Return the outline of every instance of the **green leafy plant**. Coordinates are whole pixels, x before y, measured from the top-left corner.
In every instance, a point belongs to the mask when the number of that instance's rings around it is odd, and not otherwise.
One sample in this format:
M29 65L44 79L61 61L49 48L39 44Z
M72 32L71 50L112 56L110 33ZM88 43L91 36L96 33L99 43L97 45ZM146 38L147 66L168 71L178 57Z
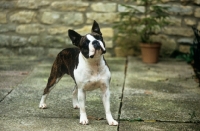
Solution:
M130 38L131 38L133 42L136 37L134 36L138 36L140 41L143 43L152 43L151 36L154 35L159 32L161 28L168 24L167 19L168 16L167 11L168 7L165 6L161 4L161 0L131 0L132 2L133 3L125 4L120 5L125 8L125 11L120 12L120 18L119 22L116 22L114 28L118 30L115 36L116 43L121 40L131 42ZM133 46L135 46L131 44L127 44L123 45L129 48Z
M195 74L196 80L199 84L199 88L200 86L200 32L197 28L193 27L192 27L196 38L195 39L193 45L193 47L190 53L190 55L191 53L193 57L193 61L191 63L192 66Z

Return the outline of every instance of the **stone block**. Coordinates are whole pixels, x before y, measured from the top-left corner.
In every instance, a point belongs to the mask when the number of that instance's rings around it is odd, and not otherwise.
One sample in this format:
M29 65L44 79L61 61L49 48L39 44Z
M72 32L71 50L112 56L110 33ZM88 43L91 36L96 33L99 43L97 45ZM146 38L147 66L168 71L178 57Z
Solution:
M82 35L86 35L86 34L91 32L91 30L92 26L84 26L84 27L77 29L75 29L75 31Z
M177 43L182 44L193 44L193 38L179 38L177 41Z
M170 54L176 49L177 45L175 39L171 38L166 35L161 34L159 35L154 35L150 38L154 41L163 43L162 44L161 50L161 54L165 55L166 56L172 55Z
M56 12L43 12L41 18L41 22L47 24L53 24L60 18L60 14Z
M88 9L89 4L88 2L76 1L66 0L68 1L56 1L51 4L51 8L55 10L62 11L86 11L87 7Z
M0 24L4 24L7 23L6 13L4 13L0 12Z
M163 31L164 31L165 34L172 35L176 35L189 37L193 36L193 32L191 28L187 27L165 27Z
M196 8L194 14L194 16L200 18L200 8Z
M60 26L56 27L51 27L47 29L49 30L47 30L50 35L64 34L67 34L69 28L64 26Z
M43 26L39 24L23 24L25 25L21 25L17 26L16 31L17 33L22 34L38 34L45 31L45 30L44 26Z
M51 1L47 0L38 0L38 2L37 2L39 7L43 6L47 6L51 4Z
M21 11L17 12L14 14L10 16L10 20L11 22L24 23L29 23L33 20L36 15L36 13L32 11Z
M41 42L42 46L48 47L63 48L65 47L68 40L67 41L67 37L61 36L53 36L49 35L47 36L43 36L42 39L42 44Z
M50 4L50 1L48 0L18 0L17 4L15 5L20 8L33 9L37 9L42 6L46 6Z
M176 41L172 38L167 39L166 41L162 41L161 54L165 56L167 56L171 55L176 48L177 46Z
M99 23L101 23L106 24L115 22L119 20L118 14L116 13L103 13L89 12L90 13L86 13L86 17L87 19L86 23L90 24L94 22L92 21L95 20Z
M114 41L105 39L104 41L106 46L106 48L113 48L113 42Z
M63 48L48 48L47 51L47 56L52 56L50 57L56 58L58 54L62 49L63 51Z
M11 31L15 31L16 29L16 25L12 24L0 24L0 33L8 32Z
M0 3L0 9L4 9L2 10L7 9L11 9L15 8L16 2L17 1L9 1L1 0Z
M9 46L9 42L10 38L8 35L0 35L0 47Z
M11 46L14 47L18 47L25 46L27 43L28 39L24 37L18 36L11 36Z
M182 18L171 16L167 18L167 20L169 23L169 25L176 26L181 26L182 22Z
M31 55L38 56L42 56L47 54L47 51L42 47L33 47L27 46L29 47L20 47L18 50L18 54L20 55L24 55L28 56Z
M79 25L84 23L84 18L83 13L73 12L66 12L63 17L61 21L66 25Z
M190 53L190 46L188 45L179 45L179 49L178 50L183 53Z
M95 3L91 4L91 7L93 11L102 12L115 12L116 11L117 3L107 3L97 2L99 3Z
M18 0L17 5L17 7L24 8L33 9L37 9L38 7L38 2L35 1L37 0Z
M197 22L195 18L184 18L184 23L187 25L191 26L196 25Z
M200 5L200 0L194 0L194 3Z
M2 48L1 46L0 51L0 56L12 56L16 55L12 49L10 48L4 47Z
M114 34L114 32L112 28L101 28L101 31L103 35L103 37L111 37L112 38Z
M170 8L168 10L169 13L173 15L192 15L193 13L193 7L192 6L188 6L176 5L168 5Z
M126 7L121 5L122 4L118 4L118 12L127 12L132 11L130 9ZM145 11L145 7L143 6L139 6L131 5L134 9L140 13L144 13Z
M39 41L39 36L30 36L28 40L28 42L32 45L37 46L38 45L40 40Z

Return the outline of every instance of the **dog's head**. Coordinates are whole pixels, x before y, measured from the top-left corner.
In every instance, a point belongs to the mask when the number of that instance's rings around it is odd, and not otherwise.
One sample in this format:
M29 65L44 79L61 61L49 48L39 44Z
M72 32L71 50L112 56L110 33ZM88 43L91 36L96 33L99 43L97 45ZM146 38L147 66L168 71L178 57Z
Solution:
M106 53L105 44L103 40L102 34L99 27L98 23L95 20L94 22L91 31L91 33L89 33L84 36L82 36L73 30L68 30L68 34L73 44L78 47L85 58L93 58L93 57L102 55L102 54Z

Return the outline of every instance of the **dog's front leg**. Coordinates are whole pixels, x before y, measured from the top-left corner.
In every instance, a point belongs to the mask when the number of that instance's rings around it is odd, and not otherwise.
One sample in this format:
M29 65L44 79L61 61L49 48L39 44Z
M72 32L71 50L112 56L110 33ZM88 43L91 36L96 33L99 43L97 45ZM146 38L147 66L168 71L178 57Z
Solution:
M80 110L80 124L87 125L89 122L87 118L85 107L85 105L86 99L85 101L86 97L86 92L81 88L79 89L78 90L78 98Z
M108 84L106 85L101 88L102 90L102 100L104 105L106 117L108 124L112 126L118 125L118 122L117 121L113 119L110 109L110 96L109 85Z
M76 84L73 91L73 100L72 98L73 103L73 107L74 109L78 109L79 108L78 95L78 88Z

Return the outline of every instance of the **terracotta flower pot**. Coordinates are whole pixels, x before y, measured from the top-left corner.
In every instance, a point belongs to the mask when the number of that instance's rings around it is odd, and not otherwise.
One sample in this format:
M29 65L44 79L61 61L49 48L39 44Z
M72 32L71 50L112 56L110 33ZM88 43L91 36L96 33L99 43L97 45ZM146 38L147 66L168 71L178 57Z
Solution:
M160 51L161 45L161 43L152 43L154 44L150 43L152 44L142 43L140 44L142 56L142 61L145 63L157 63L158 61Z

